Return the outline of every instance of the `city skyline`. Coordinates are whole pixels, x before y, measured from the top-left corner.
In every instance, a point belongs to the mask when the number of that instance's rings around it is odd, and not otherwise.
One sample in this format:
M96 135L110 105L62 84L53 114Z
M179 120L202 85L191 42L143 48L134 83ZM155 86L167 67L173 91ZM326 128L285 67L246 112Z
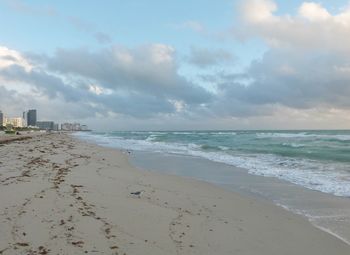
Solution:
M50 130L57 131L61 130L66 131L90 131L87 125L76 122L70 123L69 122L57 123L57 121L47 120L37 120L37 109L32 109L22 112L22 117L14 116L8 116L0 110L0 127L5 127L9 125L15 128L31 128L43 130Z
M73 1L17 1L0 1L0 11L2 35L0 41L0 108L11 115L31 107L40 110L43 119L51 119L83 122L98 130L174 130L201 129L350 129L350 123L350 60L350 41L350 1L338 0L319 2L270 0L175 1L166 3L160 0L148 1Z

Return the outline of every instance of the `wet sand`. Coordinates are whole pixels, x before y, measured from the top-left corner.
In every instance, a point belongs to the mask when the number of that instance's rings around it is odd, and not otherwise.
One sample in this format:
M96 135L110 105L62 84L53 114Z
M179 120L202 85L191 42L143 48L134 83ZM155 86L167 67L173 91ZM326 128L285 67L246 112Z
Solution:
M219 186L231 191L247 196L267 201L286 209L296 214L299 214L305 217L315 226L334 235L350 245L350 197L341 197L313 190L273 177L260 176L249 174L249 170L222 163L214 162L203 158L174 154L154 153L138 151L134 151L130 157L130 163L140 169L148 169L155 172L183 176L205 181Z
M0 147L0 254L167 254L260 254L264 255L283 254L350 254L350 247L338 239L314 227L305 219L266 202L240 195L204 182L173 176L138 170L129 164L128 154L112 149L104 148L78 141L66 134L52 134L25 140L11 142ZM141 196L130 195L136 191L144 191Z

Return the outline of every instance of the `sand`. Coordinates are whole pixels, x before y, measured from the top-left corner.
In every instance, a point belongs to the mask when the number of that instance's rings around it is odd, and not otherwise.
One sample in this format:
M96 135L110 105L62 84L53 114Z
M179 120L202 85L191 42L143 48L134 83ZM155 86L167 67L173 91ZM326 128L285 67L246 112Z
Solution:
M42 136L35 136L28 140L16 141L0 146L0 254L153 254L244 254L248 255L329 254L350 254L350 246L333 236L314 227L305 219L267 202L236 194L207 183L179 177L138 170L129 164L127 153L78 141L66 134L53 134ZM143 190L142 196L134 196L129 193Z
M34 136L33 135L29 135L28 134L24 135L0 135L0 144L5 144L13 141L17 141L30 139Z

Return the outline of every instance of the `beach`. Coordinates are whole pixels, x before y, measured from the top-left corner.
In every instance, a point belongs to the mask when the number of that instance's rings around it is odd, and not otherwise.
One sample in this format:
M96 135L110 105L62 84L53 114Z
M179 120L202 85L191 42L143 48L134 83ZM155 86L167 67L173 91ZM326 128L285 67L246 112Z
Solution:
M32 137L28 139L10 142L0 145L0 254L160 254L260 254L264 255L291 254L350 254L350 246L333 236L315 227L305 218L294 214L266 201L236 193L208 183L188 178L140 170L129 164L129 152L106 148L80 141L68 134L60 133ZM130 194L141 190L140 196Z
M18 141L30 139L34 136L39 135L39 133L35 133L29 134L27 133L23 135L14 135L16 134L10 135L0 134L0 144L4 144L15 141Z

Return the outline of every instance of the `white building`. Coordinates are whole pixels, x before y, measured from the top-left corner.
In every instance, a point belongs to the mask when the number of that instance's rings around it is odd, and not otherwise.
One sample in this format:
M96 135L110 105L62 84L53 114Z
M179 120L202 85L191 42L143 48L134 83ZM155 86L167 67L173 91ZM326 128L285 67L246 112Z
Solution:
M66 131L87 131L88 129L89 128L85 125L81 125L80 123L65 123L61 124L61 130Z
M61 130L66 131L72 131L73 129L73 125L70 123L65 123L61 124Z
M81 131L81 127L80 123L73 123L73 131Z
M21 117L17 117L11 118L5 117L4 120L4 126L8 125L12 125L14 127L24 127L26 126L25 123L24 119Z

